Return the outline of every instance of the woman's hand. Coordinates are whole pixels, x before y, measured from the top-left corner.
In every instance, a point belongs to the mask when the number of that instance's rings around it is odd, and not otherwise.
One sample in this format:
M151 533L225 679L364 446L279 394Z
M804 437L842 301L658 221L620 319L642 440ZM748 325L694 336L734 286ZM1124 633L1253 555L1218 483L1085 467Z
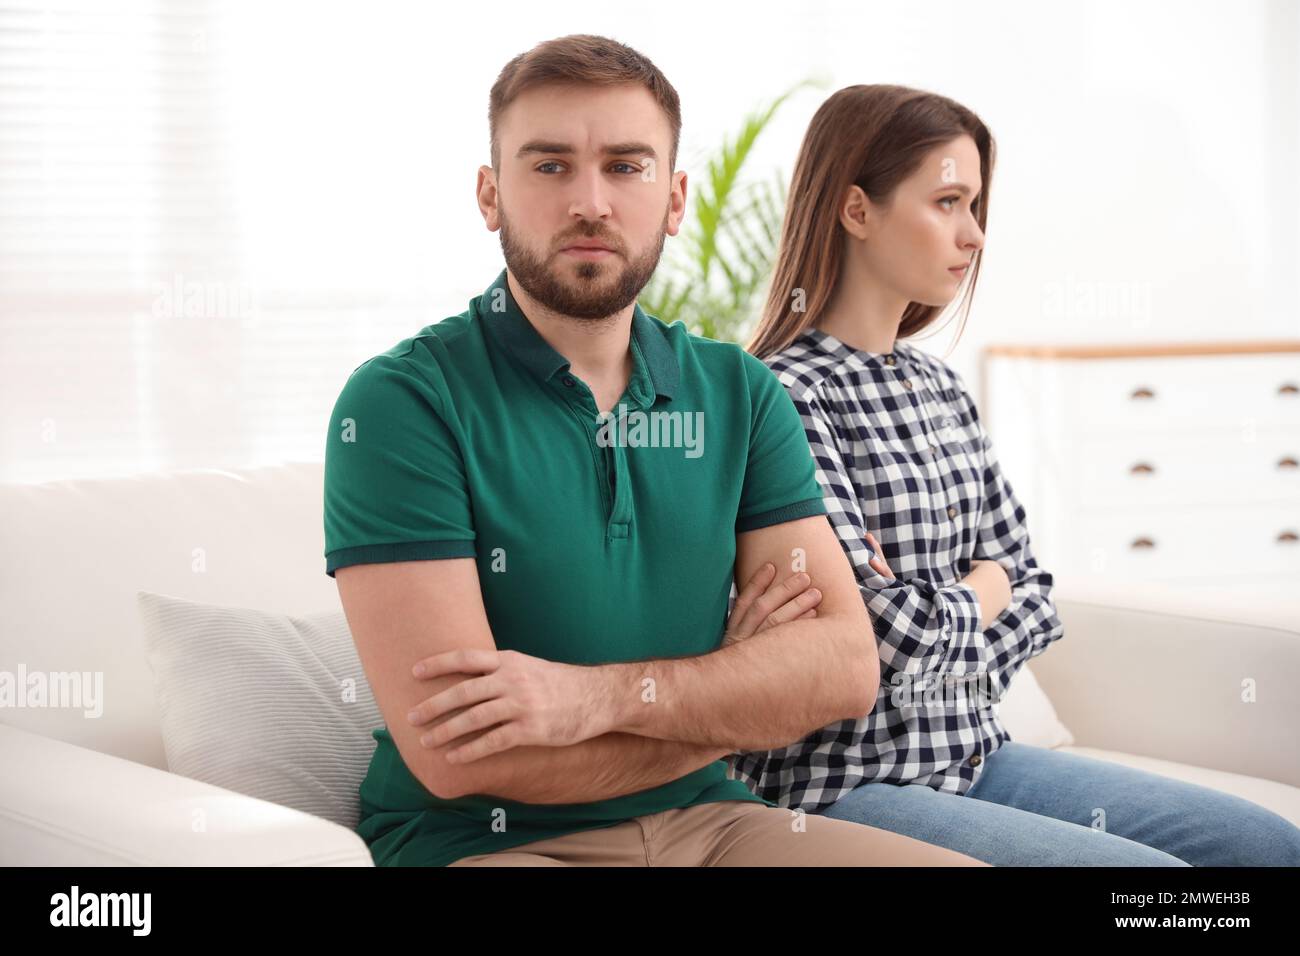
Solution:
M1004 568L996 561L988 560L977 560L972 563L971 570L962 582L976 591L979 599L981 614L981 627L986 629L1009 607L1012 597L1009 578Z
M886 562L882 548L870 532L866 532L866 539L877 556L870 561L868 565L879 573L892 580L896 577Z
M790 576L779 585L771 586L776 576L776 566L769 562L762 566L739 593L728 622L721 647L725 647L782 623L794 620L814 618L822 596L818 589L810 587L811 579L806 573L801 572Z

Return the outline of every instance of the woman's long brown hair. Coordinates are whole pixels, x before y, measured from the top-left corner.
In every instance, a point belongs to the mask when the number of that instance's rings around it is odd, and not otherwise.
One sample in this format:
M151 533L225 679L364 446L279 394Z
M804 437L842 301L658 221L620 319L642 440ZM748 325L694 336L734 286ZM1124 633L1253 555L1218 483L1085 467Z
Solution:
M762 316L746 349L761 359L782 349L818 320L832 298L841 272L846 240L838 216L849 187L856 183L873 202L886 203L899 183L918 168L927 152L966 133L974 140L980 156L982 188L975 214L981 232L985 230L996 144L984 123L971 111L952 100L930 92L894 85L854 85L835 92L817 111L804 138L788 195L778 254ZM911 301L905 309L897 338L910 337L932 323L944 309ZM963 329L983 256L977 251L963 298Z

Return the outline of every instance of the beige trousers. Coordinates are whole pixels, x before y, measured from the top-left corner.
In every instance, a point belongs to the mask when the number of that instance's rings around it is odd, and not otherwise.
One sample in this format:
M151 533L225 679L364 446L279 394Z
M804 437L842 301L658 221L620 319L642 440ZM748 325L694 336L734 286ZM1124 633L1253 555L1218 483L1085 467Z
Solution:
M983 866L987 864L957 852L866 825L740 800L724 800L639 816L610 827L583 831L490 853L466 856L449 866Z

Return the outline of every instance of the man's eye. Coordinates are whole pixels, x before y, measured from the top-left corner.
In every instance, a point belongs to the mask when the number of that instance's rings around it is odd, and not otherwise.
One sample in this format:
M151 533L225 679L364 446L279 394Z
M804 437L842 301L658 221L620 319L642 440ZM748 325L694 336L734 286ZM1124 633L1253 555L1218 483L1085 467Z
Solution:
M620 162L615 164L611 168L617 169L622 166L625 175L641 173L642 168L636 164L625 162ZM561 167L561 164L555 161L549 161L539 164L536 168L538 172L547 172L547 167Z

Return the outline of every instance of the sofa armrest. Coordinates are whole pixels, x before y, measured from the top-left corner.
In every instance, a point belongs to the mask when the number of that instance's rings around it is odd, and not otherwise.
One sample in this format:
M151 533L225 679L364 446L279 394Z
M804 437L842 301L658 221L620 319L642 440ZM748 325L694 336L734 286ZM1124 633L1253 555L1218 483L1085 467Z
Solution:
M1300 786L1300 751L1294 743L1300 721L1300 636L1293 627L1244 622L1207 604L1147 601L1141 596L1128 599L1077 596L1055 600L1065 635L1032 661L1034 675L1080 746L1138 754ZM1254 702L1247 701L1246 682L1253 682Z
M0 866L224 866L373 866L368 847L355 832L321 818L141 764L0 724L0 766L5 767L0 784Z

